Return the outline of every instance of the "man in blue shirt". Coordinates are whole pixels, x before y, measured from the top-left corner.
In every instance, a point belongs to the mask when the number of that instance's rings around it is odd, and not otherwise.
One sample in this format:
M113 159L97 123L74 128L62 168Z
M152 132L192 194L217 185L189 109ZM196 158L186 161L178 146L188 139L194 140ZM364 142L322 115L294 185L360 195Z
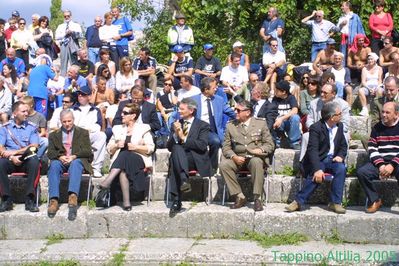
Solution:
M85 38L86 38L89 56L89 60L94 64L99 61L99 51L102 45L102 43L99 37L99 29L102 25L102 19L100 16L96 16L94 21L94 25L88 27L86 31Z
M193 67L194 69L193 59L190 57L185 55L183 47L180 45L176 45L174 49L175 57L174 55L173 59L169 61L169 67L168 72L166 75L166 77L172 78L173 82L173 86L176 90L181 88L180 82L180 78L185 75L190 76L193 74Z
M1 61L0 66L0 73L2 72L3 68L3 66L9 63L14 65L17 72L18 77L21 77L25 75L26 71L26 67L24 61L20 58L16 57L16 54L15 49L11 48L8 48L6 51L6 58Z
M151 54L150 49L146 47L142 47L139 52L139 56L135 58L133 65L133 69L134 69L138 72L139 78L144 80L146 84L145 83L145 87L150 89L155 93L156 93L157 87L157 78L155 74L157 63L156 59L155 58L150 56Z
M115 25L119 27L119 36L120 38L116 41L116 45L119 59L120 58L127 56L129 56L129 49L128 45L129 40L133 40L133 30L131 25L131 21L126 17L124 17L120 14L120 10L121 11L119 7L114 7L111 12L114 17L113 25ZM115 62L117 66L118 66L118 62Z
M79 75L79 70L80 70L79 66L75 65L73 65L69 67L67 74L67 78L65 79L64 88L64 92L65 94L68 90L71 93L78 91L81 87L87 86L87 81L83 76Z
M33 124L27 121L29 106L20 101L13 104L12 109L14 119L0 127L0 183L2 190L2 202L0 205L0 212L8 211L13 209L13 204L8 176L8 174L18 171L27 173L26 191L25 192L26 197L25 202L25 210L32 212L37 212L39 211L38 207L34 204L34 188L38 181L38 177L40 177L40 163L38 157L34 154L39 144L39 136L36 125Z
M269 42L271 38L277 39L278 43L279 51L284 52L286 52L285 51L282 44L282 36L284 29L285 25L283 20L278 17L279 16L277 8L273 7L270 7L267 14L267 19L265 20L264 21L260 30L259 34L264 41L263 52L263 53L270 52L270 46Z

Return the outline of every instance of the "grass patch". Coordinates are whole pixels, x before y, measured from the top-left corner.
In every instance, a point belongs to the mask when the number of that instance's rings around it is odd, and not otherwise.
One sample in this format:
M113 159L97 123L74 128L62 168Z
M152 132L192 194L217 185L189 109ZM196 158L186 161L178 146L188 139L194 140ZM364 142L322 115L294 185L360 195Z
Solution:
M340 236L337 230L333 228L332 233L330 236L322 235L322 238L327 242L331 244L341 244L346 242L340 237Z
M128 250L129 242L128 243L121 245L119 249L119 252L113 255L112 260L106 265L116 266L120 266L124 265L125 256L126 256L125 252Z
M60 233L61 234L53 234L47 237L46 236L47 241L46 245L50 245L58 243L61 243L64 238L65 238L64 235Z
M272 235L262 234L254 232L244 232L244 234L238 239L245 240L250 240L258 242L262 247L266 248L274 246L285 245L297 245L303 242L309 241L307 236L296 233L286 234L280 234Z
M347 176L356 176L356 171L357 169L355 165L349 165L347 168Z
M297 171L292 168L292 167L285 165L281 171L275 172L280 175L291 176L295 176Z
M361 109L357 108L353 108L351 109L352 113L352 116L359 116L359 115L361 111Z
M95 209L96 208L96 204L95 200L90 199L88 203L88 206L89 210ZM84 201L80 204L83 206L87 206L87 201Z
M60 260L62 261L55 262L45 261L41 261L33 263L27 263L21 265L25 266L77 266L81 264L78 261L74 260Z
M191 202L191 207L193 207L197 206L199 202L195 200L194 200L192 201Z

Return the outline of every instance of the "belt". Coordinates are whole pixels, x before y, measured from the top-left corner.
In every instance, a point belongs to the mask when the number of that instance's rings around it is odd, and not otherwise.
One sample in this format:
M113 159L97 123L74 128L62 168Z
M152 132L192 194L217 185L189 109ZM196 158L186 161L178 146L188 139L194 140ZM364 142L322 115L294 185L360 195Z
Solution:
M322 44L328 42L326 41L322 42L312 42L312 44Z

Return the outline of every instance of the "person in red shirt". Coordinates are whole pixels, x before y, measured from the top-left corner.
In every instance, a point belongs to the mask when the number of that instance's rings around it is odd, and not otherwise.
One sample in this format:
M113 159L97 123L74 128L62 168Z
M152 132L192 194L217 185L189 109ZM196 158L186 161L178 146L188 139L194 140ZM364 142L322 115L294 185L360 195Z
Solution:
M16 23L17 25L17 20L14 18L10 18L8 22L9 22L9 26L4 32L8 46L9 48L10 46L11 36L13 32L17 30Z
M393 20L391 14L384 12L385 2L384 0L375 0L374 3L375 12L370 15L369 20L369 27L371 31L372 38L371 39L371 48L374 53L379 54L379 50L383 48L383 39L386 37L391 35L393 28Z

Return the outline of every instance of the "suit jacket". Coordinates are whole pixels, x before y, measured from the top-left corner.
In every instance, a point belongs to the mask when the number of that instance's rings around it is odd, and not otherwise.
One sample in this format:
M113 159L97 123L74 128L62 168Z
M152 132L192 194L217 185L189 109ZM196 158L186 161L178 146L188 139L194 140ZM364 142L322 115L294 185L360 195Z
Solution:
M273 125L278 115L278 105L277 107L276 103L272 103L267 100L266 100L262 106L260 108L257 114L257 117L264 118L266 119L266 123L270 131L273 129Z
M309 140L307 150L303 162L304 169L306 175L311 175L315 172L321 169L320 166L320 162L324 160L327 156L330 148L329 133L326 125L324 121L320 120L314 124L309 128ZM334 139L334 150L333 157L339 156L344 160L347 154L348 146L344 134L343 125L341 122L337 124L338 128L337 132Z
M244 156L252 155L249 150L254 150L252 149L258 148L262 149L264 154L264 161L267 165L268 162L267 157L273 153L274 149L274 143L270 133L267 127L265 127L265 119L261 118L252 117L250 121L249 125L246 131L242 129L241 123L237 120L232 121L228 123L226 128L225 139L223 143L222 150L224 157L230 159L233 155Z
M173 126L170 135L167 145L168 150L172 151L174 145L182 145L186 151L186 152L190 152L194 160L197 169L200 175L204 177L211 175L211 166L208 153L208 137L210 129L209 124L195 117L191 126L185 142L183 143L176 143L174 136ZM180 122L183 123L182 119Z
M84 129L74 125L74 131L72 141L72 147L71 154L76 155L78 159L82 161L84 168L87 173L92 173L92 168L91 163L93 159L93 155L88 131ZM49 138L49 144L47 153L49 160L58 160L61 155L66 155L66 151L62 141L62 129L60 128L50 133Z
M144 101L142 105L141 112L141 118L143 123L148 124L149 124L153 133L161 128L161 125L157 115L156 109L155 105L146 101ZM117 112L114 119L112 124L113 126L122 124L122 119L121 114L123 110L123 109L126 105L127 104L133 102L130 100L126 100L119 103Z
M225 128L223 125L223 116L225 115L233 119L235 119L236 115L233 109L224 102L223 98L217 95L214 95L211 99L211 103L217 131L218 131L217 134L221 143L223 142L224 136ZM196 118L201 120L201 116L202 108L207 108L207 106L202 106L201 95L203 94L199 94L197 95L191 97L191 98L196 101L197 105L198 105L196 113Z

